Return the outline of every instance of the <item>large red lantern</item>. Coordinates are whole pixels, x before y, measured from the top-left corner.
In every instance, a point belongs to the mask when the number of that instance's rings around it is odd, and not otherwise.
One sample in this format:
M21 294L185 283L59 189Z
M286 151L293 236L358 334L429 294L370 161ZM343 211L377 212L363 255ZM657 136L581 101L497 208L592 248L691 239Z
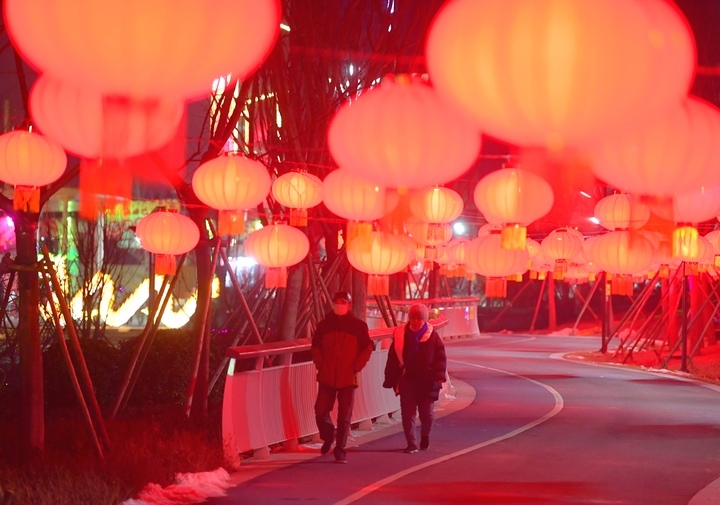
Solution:
M309 251L309 240L303 232L283 223L279 223L266 226L248 235L244 245L246 254L252 257L261 265L265 267L265 288L287 287L287 268L300 262L306 257Z
M522 250L526 245L526 225L544 216L551 210L554 200L553 189L542 177L524 170L515 168L504 168L484 176L478 183L475 188L473 197L476 205L490 223L507 225L503 228L503 247Z
M265 166L258 161L234 154L221 156L200 165L193 175L192 182L193 189L198 198L207 205L220 211L218 221L218 235L237 234L244 234L244 210L260 204L268 195L271 185L271 179Z
M200 235L197 225L188 217L172 210L161 207L139 220L135 231L142 248L156 255L155 270L157 274L170 275L176 275L176 265L175 256L187 253L195 248L199 241Z
M389 275L399 272L406 268L411 258L410 251L406 242L398 236L379 231L373 231L369 237L370 245L361 243L366 239L357 239L347 244L347 257L351 265L358 270L368 274L368 295L387 295L389 291Z
M184 112L184 103L179 100L128 101L113 108L104 100L101 92L91 88L83 88L44 74L36 80L30 92L29 105L33 123L42 133L55 140L68 152L86 158L99 158L103 157L124 158L141 154L146 151L158 149L169 142L176 133Z
M64 151L52 140L39 134L23 130L16 130L0 135L0 180L15 187L13 201L14 209L32 212L39 212L39 188L55 182L64 172L67 164L67 157Z
M600 225L607 229L612 231L630 229L639 229L647 223L650 217L650 210L636 197L625 194L616 194L602 198L595 206L594 211L594 215L598 220Z
M371 182L387 187L419 188L452 181L469 169L480 153L480 133L456 113L448 109L429 85L418 79L400 76L393 79L385 79L381 85L364 93L356 100L345 104L331 121L328 137L330 151L338 165Z
M92 2L81 0L9 0L4 3L4 18L13 43L25 59L37 69L114 96L143 97L169 96L187 99L209 94L212 82L218 76L232 74L232 78L243 78L257 68L269 52L278 34L281 17L280 0L215 0L210 6L205 0L107 0Z
M499 233L491 233L472 240L468 248L467 255L468 267L474 272L486 276L486 297L506 297L506 280L508 276L513 276L524 273L528 268L529 256L527 250L504 249L501 244L502 238Z
M632 193L659 196L671 196L679 192L691 190L705 184L720 183L720 171L716 170L720 162L720 151L715 140L720 136L720 111L713 105L694 97L688 98L646 127L597 146L593 157L592 170L598 178L619 189Z
M272 184L272 193L275 199L282 205L291 209L290 216L290 226L307 226L307 209L318 205L322 200L322 182L317 176L300 171L294 171L282 175L275 180Z
M616 275L633 275L648 269L652 262L654 251L652 244L648 239L637 233L626 231L613 231L597 237L593 242L591 252L594 263L603 271Z
M386 212L386 189L370 183L347 170L340 168L329 173L323 181L321 194L323 202L330 211L339 216L348 220L346 243L359 236L368 237L372 229L371 221L380 219Z
M561 280L564 273L570 260L578 253L582 250L583 243L582 236L578 237L578 233L570 228L559 228L550 232L541 242L541 249L547 257L555 261L555 276Z
M695 47L690 27L678 9L666 0L483 0L453 0L446 3L436 17L429 32L426 50L427 65L433 83L441 93L471 116L483 132L518 145L559 147L585 143L651 120L653 115L680 101L687 93L694 75Z

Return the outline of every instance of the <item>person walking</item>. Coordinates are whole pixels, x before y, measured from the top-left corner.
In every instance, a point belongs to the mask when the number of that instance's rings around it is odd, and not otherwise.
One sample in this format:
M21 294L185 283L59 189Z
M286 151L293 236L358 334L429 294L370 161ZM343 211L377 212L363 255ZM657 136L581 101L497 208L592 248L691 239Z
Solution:
M334 455L336 463L346 463L346 445L351 423L355 391L358 386L357 374L365 367L372 353L373 346L366 323L354 316L350 309L351 295L344 291L337 291L333 298L333 308L318 325L312 339L312 357L317 370L318 391L315 406L316 421L322 442L321 453L327 455L335 439ZM336 400L338 404L337 423L337 431L333 425L330 414Z
M427 450L429 446L429 438L434 418L434 402L438 400L441 387L446 378L446 370L447 364L445 348L441 338L428 321L429 311L427 306L417 302L410 307L406 324L396 327L393 333L393 341L389 349L385 372L383 387L395 390L400 399L402 425L407 442L406 453L418 453L415 420L418 414L421 422L419 450Z

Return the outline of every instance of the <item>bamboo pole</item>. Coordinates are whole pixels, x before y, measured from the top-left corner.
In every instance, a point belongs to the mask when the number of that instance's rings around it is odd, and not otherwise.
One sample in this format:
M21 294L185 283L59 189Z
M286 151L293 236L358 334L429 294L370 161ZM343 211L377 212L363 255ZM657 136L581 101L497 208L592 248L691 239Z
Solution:
M546 282L547 278L546 276L542 281L534 313L529 331L533 332L535 328L535 325L539 311Z
M575 332L583 315L584 315L585 310L589 308L589 305L597 289L600 284L600 280L596 279L587 298L584 302L583 308L581 310L571 331L570 335L575 335ZM598 319L598 315L595 315L595 318ZM604 279L604 273L602 277Z
M100 460L104 460L103 450L88 407L86 402L68 349L57 308L54 301L49 282L44 283L47 298L51 307L52 314L56 329L57 340L67 367L73 389L80 406L86 426L88 430L96 452Z

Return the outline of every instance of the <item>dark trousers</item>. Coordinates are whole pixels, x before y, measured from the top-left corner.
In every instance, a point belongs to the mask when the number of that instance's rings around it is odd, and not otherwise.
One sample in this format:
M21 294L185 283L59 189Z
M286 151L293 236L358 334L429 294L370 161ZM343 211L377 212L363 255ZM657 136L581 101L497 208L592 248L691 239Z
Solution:
M351 386L342 388L333 388L323 384L319 384L317 398L315 404L315 410L316 420L320 436L323 441L331 441L336 433L336 444L334 452L337 455L344 455L347 439L350 431L351 419L354 402L355 387ZM337 429L336 431L330 416L330 413L334 405L336 398L338 403Z
M420 430L421 437L427 437L430 433L434 419L434 400L428 397L427 391L409 379L403 378L401 380L399 392L400 396L401 416L403 429L405 434L408 445L418 445L415 428L416 424L415 420L418 413L421 425Z

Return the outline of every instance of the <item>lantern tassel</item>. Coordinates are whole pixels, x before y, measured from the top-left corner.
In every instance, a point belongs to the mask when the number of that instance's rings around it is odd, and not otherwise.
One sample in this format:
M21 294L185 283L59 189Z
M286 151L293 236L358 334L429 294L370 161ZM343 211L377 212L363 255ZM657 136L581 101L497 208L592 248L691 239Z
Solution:
M526 248L527 228L518 224L513 224L507 226L502 229L501 247L504 249L515 250L523 250Z
M487 277L485 283L485 294L486 298L505 298L507 294L507 281L505 278L501 278Z
M268 267L265 271L265 287L269 289L272 288L286 288L287 284L287 268L285 267L274 268Z
M155 273L158 275L169 275L173 276L176 275L176 261L174 255L169 255L157 254L155 261Z
M368 277L368 295L373 296L377 295L380 296L389 294L389 276L385 275L381 275L369 274Z
M302 227L307 226L308 222L308 214L307 209L291 209L289 222L290 226Z
M236 211L220 210L218 217L218 235L222 237L228 235L241 235L245 233L244 211Z
M38 187L18 185L14 187L13 204L13 209L15 210L33 213L39 213L40 209L40 191Z
M371 247L372 225L371 223L358 221L348 221L347 226L347 242L348 244L355 239L363 240L361 250L364 252L369 252Z
M692 259L696 259L698 255L698 231L695 227L689 226L679 226L673 231L672 240L672 258Z

